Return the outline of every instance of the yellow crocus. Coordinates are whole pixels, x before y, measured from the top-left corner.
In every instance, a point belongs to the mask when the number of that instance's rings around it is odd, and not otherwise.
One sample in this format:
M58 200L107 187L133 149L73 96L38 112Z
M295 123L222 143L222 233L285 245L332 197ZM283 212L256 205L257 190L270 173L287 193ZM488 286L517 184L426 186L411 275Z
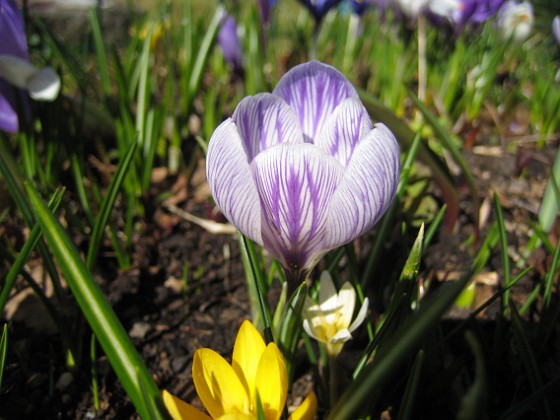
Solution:
M303 309L303 327L308 335L325 344L327 352L330 356L337 356L341 351L345 342L352 338L351 334L365 319L368 307L368 298L365 298L356 318L352 321L356 300L356 293L354 288L349 282L345 282L337 294L333 281L328 271L324 271L321 276L319 287L319 304L307 297Z
M196 351L193 359L192 376L199 398L207 411L208 415L166 391L163 392L163 402L174 420L196 420L219 419L226 420L256 419L258 409L257 394L266 420L280 420L287 398L288 382L286 366L282 354L275 343L266 344L256 328L248 321L244 321L240 328L235 342L231 365L221 356L211 349L203 348ZM302 420L313 419L317 410L316 396L312 392L290 417L291 420Z

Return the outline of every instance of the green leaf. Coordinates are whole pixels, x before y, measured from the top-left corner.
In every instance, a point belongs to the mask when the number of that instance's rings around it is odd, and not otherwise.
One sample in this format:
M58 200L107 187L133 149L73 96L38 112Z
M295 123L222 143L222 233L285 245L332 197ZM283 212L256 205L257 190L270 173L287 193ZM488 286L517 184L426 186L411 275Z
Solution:
M7 324L4 324L3 329L2 335L0 339L0 390L1 392L3 375L5 363L7 351L8 337L8 333Z
M293 374L293 365L296 347L301 334L303 321L302 316L302 311L307 293L307 285L304 281L295 291L290 298L287 305L284 308L279 326L279 331L277 339L278 344L283 353L286 360L286 365L288 372L289 384Z
M141 375L146 384L147 392L151 399L159 401L161 394L119 320L88 270L85 263L59 223L42 200L37 191L30 184L26 184L26 189L32 206L55 259L84 315L95 334L123 386L142 418L151 418L148 406L152 403L145 401L138 376Z
M424 357L424 351L420 350L417 355L410 372L400 408L398 414L397 420L406 420L413 418L414 404L422 369Z
M487 386L486 369L482 347L476 338L471 332L466 332L465 337L475 358L475 377L472 385L462 399L457 417L458 420L474 420L484 418L488 392Z
M102 240L102 236L115 202L118 193L127 173L136 150L136 142L131 142L127 152L120 163L116 173L112 179L104 199L101 205L98 216L91 235L86 262L88 268L92 268L95 262Z

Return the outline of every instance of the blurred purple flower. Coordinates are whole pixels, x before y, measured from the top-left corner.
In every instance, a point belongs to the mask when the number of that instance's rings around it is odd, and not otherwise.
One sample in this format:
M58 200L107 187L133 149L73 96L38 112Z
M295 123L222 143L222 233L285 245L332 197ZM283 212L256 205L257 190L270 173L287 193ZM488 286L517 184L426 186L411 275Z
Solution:
M430 0L428 8L430 20L435 24L441 24L446 20L454 29L456 33L460 33L466 26L477 26L496 15L505 0Z
M360 16L362 16L372 4L374 0L348 0L351 8L353 12L354 13Z
M243 53L241 43L237 31L237 25L233 17L227 16L223 21L221 28L218 34L218 43L223 53L226 62L231 65L235 71L242 71L244 66L243 63Z
M341 3L342 0L299 0L311 13L316 21L316 22L320 22L329 10L337 6Z
M23 18L13 0L0 0L0 40L0 56L8 55L18 57L28 61L28 53ZM18 117L15 108L15 99L13 87L5 80L0 76L0 129L6 131L13 132L17 132L19 128ZM28 99L22 96L23 101Z
M560 45L560 15L556 15L558 16L555 16L552 22L551 28L553 35L555 38L558 44Z
M262 21L264 25L268 25L270 21L270 14L272 9L275 5L277 2L277 0L258 0L258 3L261 14Z
M209 142L207 157L207 176L213 197L226 218L244 234L267 249L285 268L293 286L294 282L302 279L326 252L351 241L369 230L387 209L393 199L400 174L399 148L394 136L384 124L374 125L351 83L336 68L314 61L294 67L279 82L273 93L263 93L242 99L232 117L223 122L214 132Z
M48 68L40 70L29 63L29 59L23 19L14 0L0 0L0 129L9 132L17 132L19 128L18 116L16 110L16 92L14 87L27 90L32 99L39 100L53 100L58 94L60 87L60 79L52 69ZM22 95L21 99L24 109L28 109L27 97Z

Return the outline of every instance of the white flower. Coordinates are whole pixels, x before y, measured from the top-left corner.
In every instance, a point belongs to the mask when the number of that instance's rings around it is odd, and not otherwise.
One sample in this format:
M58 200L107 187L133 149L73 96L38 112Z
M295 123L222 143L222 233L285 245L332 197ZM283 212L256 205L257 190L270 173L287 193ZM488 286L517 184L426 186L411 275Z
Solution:
M0 55L0 76L11 84L19 88L27 90L32 99L40 101L52 101L57 97L61 86L60 78L52 68L48 67L39 69L27 61L18 57L11 55Z
M503 4L498 13L497 22L498 27L501 33L502 38L506 40L512 38L516 42L521 42L528 38L532 30L534 19L534 15L532 5L528 2L519 2L511 0Z
M428 6L429 0L395 0L402 13L409 18L414 19L418 17L419 15L423 13Z
M365 298L357 316L352 323L352 316L354 312L356 301L356 291L349 282L345 282L337 294L332 278L327 270L321 274L319 289L319 303L317 304L307 297L304 305L303 314L304 319L303 324L304 329L308 335L325 344L329 355L334 356L339 354L345 342L352 338L351 333L364 321L368 307L368 299Z

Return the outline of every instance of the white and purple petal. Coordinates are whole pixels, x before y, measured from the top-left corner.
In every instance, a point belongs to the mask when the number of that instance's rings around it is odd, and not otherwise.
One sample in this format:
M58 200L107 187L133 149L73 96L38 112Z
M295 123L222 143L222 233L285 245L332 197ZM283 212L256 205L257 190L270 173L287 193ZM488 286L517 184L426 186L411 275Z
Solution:
M373 129L373 124L365 108L358 98L348 98L340 103L332 115L328 116L321 130L316 137L314 144L328 154L334 157L346 168L349 163L355 148L362 137Z
M358 97L357 92L345 76L333 67L316 61L312 61L293 68L283 76L272 93L282 98L294 109L300 122L306 141L312 143L328 117L343 100L352 97Z
M208 144L206 176L213 196L223 215L244 234L256 242L262 245L260 207L257 189L252 176L252 172L244 149L243 142L235 123L231 118L221 124L214 132Z
M261 234L264 246L290 270L296 272L310 268L317 258L326 252L323 242L328 214L328 205L343 175L343 168L336 160L310 144L292 144L284 143L272 147L256 156L251 165L260 199L262 216Z
M286 142L291 143L303 143L303 137L300 126L294 111L285 101L278 97L268 93L262 93L254 96L246 97L239 103L232 117L236 124L249 162L253 160L256 155L274 145Z
M363 234L372 227L387 209L394 197L400 174L400 156L398 144L390 130L382 124L377 124L374 129L363 138L356 148L342 180L330 203L325 242L324 246L330 249L340 246Z

